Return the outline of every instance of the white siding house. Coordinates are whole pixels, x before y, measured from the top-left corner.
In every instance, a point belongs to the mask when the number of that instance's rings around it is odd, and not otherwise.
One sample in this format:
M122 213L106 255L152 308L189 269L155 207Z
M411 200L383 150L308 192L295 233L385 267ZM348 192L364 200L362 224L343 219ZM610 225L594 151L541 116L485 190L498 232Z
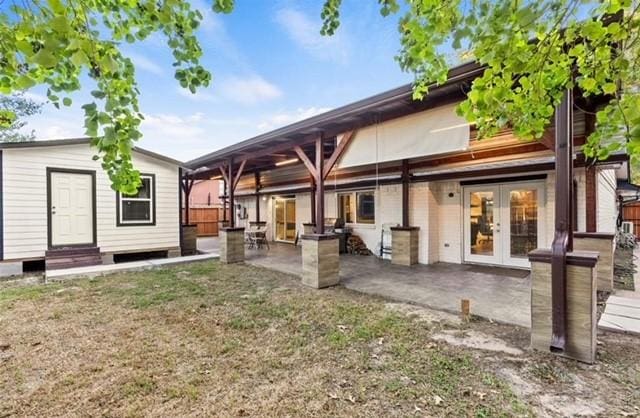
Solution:
M38 141L29 143L7 144L0 145L2 164L2 229L1 234L2 262L11 262L44 259L47 251L57 248L90 246L98 248L104 260L111 261L114 254L138 252L166 251L168 256L178 255L180 251L179 212L179 162L138 148L133 151L133 165L143 176L143 187L136 197L119 196L111 187L110 180L97 161L91 160L95 152L86 139L54 141Z

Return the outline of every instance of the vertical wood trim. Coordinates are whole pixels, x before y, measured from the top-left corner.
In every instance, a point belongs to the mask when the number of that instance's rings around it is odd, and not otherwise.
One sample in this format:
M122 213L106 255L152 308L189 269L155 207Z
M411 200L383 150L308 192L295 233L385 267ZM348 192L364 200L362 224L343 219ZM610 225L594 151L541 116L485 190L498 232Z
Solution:
M178 223L179 235L179 239L181 250L181 254L182 256L183 236L182 226L183 224L183 168L179 166L178 171L178 191L179 195L178 200L178 206L179 216ZM188 214L188 208L187 211Z
M256 222L260 222L260 194L259 194L261 187L260 178L260 174L257 170L254 174L255 190L256 195L255 198L255 203L256 207L255 214L255 218Z
M311 223L314 224L316 223L316 183L314 178L311 174L310 177L310 201L311 219Z
M404 159L402 162L402 227L409 227L409 180L409 168L408 159Z
M597 228L597 170L595 166L591 165L587 165L585 168L585 206L586 232L596 232Z
M316 164L316 223L316 234L324 234L324 179L322 175L317 175L319 173L323 173L324 165L324 159L323 138L321 135L316 141Z
M229 202L230 214L229 225L231 228L235 227L235 207L234 194L235 190L234 179L233 166L233 162L234 161L230 160L228 166L228 190Z

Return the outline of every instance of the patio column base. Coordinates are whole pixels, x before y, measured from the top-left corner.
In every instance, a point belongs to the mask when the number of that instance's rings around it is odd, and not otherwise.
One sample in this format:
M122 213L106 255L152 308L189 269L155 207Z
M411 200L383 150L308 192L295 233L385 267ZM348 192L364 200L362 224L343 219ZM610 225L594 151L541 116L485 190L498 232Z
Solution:
M310 235L315 233L315 223L303 223L303 235Z
M555 354L591 364L595 362L596 350L597 320L596 272L598 261L598 252L575 251L567 254L566 309L566 347L564 352ZM550 346L552 338L552 302L551 251L547 249L537 249L528 254L531 265L531 345L534 349L545 352L550 352Z
M591 251L598 252L599 256L597 266L597 291L613 292L613 286L615 235L608 233L580 233L574 232L573 246L574 250L585 251Z
M318 289L337 285L339 282L339 236L332 234L310 234L302 236L302 284Z
M220 261L226 264L243 262L245 256L244 249L244 227L236 227L234 228L228 227L220 229Z
M391 263L399 265L410 266L418 263L419 233L419 227L392 227L392 246Z
M197 224L192 224L188 225L181 225L182 231L181 254L184 255L192 255L197 254Z

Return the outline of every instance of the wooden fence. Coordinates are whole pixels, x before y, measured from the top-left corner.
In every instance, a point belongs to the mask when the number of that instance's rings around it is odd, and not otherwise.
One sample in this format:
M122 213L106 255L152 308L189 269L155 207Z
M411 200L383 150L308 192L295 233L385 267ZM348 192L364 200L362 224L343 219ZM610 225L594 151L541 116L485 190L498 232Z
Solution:
M623 221L633 222L634 226L634 233L636 238L640 239L640 203L634 203L629 205L623 206Z
M223 211L221 208L209 207L201 207L197 208L190 208L189 213L189 223L197 225L197 236L218 236L219 220L222 220ZM183 221L186 221L186 210L183 208Z

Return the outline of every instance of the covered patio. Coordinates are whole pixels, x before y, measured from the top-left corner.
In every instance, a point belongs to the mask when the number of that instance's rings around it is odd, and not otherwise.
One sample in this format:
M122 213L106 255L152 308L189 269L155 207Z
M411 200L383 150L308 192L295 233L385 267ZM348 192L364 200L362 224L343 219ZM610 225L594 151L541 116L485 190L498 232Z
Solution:
M471 314L499 322L526 327L530 327L530 285L529 272L522 270L475 265L440 263L429 265L399 266L373 256L340 255L340 283L347 288L361 292L456 313L460 312L461 299L469 299L471 303ZM298 276L302 274L301 248L290 244L272 243L270 250L246 250L245 262L254 265L271 269Z

